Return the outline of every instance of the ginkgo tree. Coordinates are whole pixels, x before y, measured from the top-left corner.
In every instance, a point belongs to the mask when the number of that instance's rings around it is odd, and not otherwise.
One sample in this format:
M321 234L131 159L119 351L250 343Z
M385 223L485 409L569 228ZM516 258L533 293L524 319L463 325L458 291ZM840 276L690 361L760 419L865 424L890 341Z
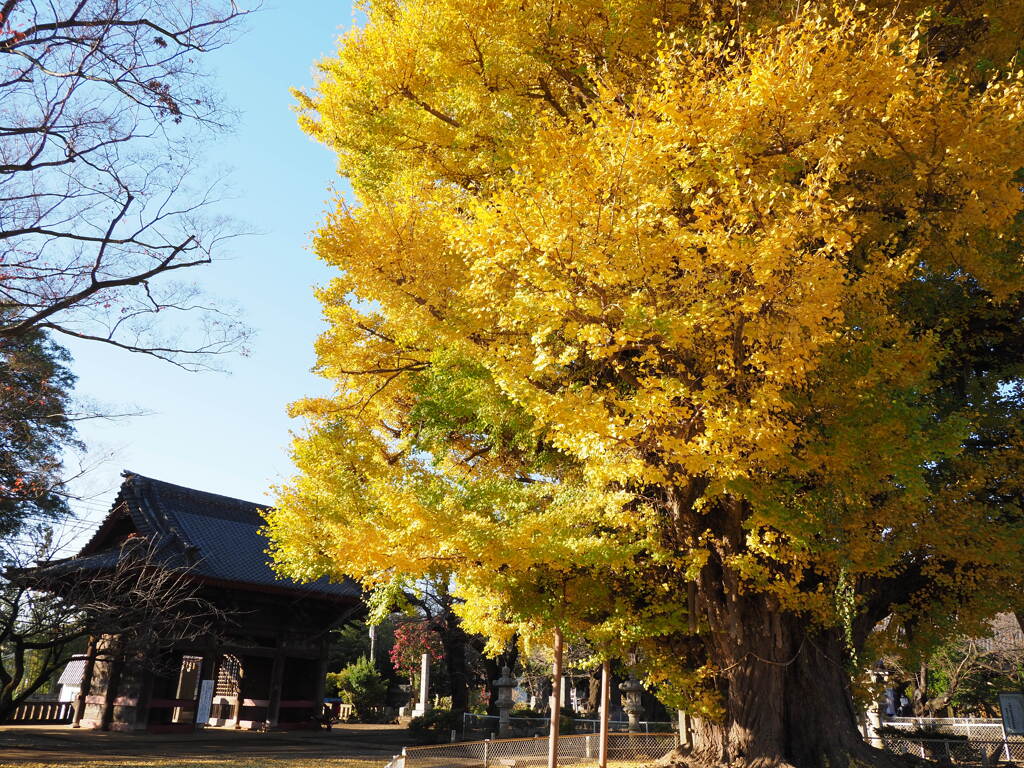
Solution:
M294 446L298 475L281 488L268 527L278 568L292 576L349 575L374 590L441 571L454 573L466 628L488 634L495 650L513 636L544 638L553 628L618 657L635 648L660 696L701 716L692 744L677 759L692 765L889 765L895 759L865 745L856 729L858 671L896 639L908 654L974 627L1018 594L1024 545L1021 474L1024 278L1021 251L1024 84L1018 71L1024 11L1021 2L898 3L746 2L380 0L366 5L366 25L345 36L312 90L299 93L301 124L334 151L359 201L339 204L316 235L315 249L340 275L319 293L330 328L318 342L319 372L336 383L333 396L299 401L292 410L309 424Z

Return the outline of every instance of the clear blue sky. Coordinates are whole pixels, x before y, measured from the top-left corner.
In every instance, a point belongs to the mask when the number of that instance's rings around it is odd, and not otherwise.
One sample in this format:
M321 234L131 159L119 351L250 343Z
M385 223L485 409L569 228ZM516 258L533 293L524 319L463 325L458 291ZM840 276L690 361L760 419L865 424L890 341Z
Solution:
M211 66L230 105L243 113L236 133L221 140L207 153L211 166L228 165L235 197L220 209L262 233L232 243L228 260L192 274L213 295L235 302L256 332L249 357L223 360L231 373L186 373L165 363L96 345L79 344L72 347L79 396L99 401L115 410L134 407L152 414L109 423L87 422L80 430L94 460L111 451L114 455L77 488L100 496L78 508L94 521L103 515L125 468L160 479L255 501L268 500L268 486L289 476L289 430L299 427L285 415L286 404L302 396L326 391L328 384L309 372L314 360L312 345L323 324L311 289L329 279L332 273L309 252L310 235L331 197L328 187L338 184L331 152L304 136L296 125L289 88L312 83L312 62L333 52L338 34L356 23L351 4L342 0L272 0L250 19L248 31L232 45L216 53Z

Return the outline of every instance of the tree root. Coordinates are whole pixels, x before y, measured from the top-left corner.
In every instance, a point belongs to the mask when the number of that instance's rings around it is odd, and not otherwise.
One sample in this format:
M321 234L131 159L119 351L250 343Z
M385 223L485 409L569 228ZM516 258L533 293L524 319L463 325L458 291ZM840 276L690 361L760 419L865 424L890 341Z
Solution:
M737 758L727 761L718 753L707 750L694 750L680 746L654 763L651 768L801 768L781 758L763 757L749 759ZM909 755L897 755L865 745L865 749L852 751L847 756L847 760L834 766L827 762L821 764L815 768L923 768L927 766L935 767L933 762Z

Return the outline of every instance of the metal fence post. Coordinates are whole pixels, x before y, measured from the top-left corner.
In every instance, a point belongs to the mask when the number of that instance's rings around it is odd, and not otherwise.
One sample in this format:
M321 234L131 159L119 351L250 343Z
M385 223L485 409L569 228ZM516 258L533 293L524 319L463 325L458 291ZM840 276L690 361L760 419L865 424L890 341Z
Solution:
M485 738L484 742L483 753L483 764L484 768L488 768L489 760L489 754L490 740Z

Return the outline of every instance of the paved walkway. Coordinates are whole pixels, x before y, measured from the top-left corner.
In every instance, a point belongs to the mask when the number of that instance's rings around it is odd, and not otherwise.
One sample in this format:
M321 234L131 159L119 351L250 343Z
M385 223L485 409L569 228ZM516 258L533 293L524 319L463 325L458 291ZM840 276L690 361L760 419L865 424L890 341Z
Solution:
M0 766L25 764L84 765L97 761L114 762L154 761L169 758L208 761L229 760L353 759L381 765L410 741L403 725L337 725L330 731L286 731L263 733L213 728L190 734L159 734L104 732L59 726L0 726Z

